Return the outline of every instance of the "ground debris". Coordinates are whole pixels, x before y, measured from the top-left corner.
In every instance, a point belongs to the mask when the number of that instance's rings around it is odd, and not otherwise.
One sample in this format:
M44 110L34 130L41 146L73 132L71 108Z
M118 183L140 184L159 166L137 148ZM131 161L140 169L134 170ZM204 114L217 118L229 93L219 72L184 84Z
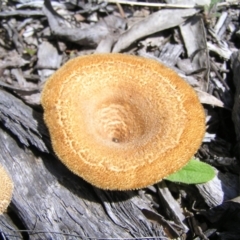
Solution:
M145 237L159 239L173 238L190 239L239 239L239 203L240 141L240 81L239 24L240 8L239 1L198 0L138 1L108 1L72 0L50 1L5 0L0 3L0 135L1 148L0 163L4 165L12 175L16 188L10 208L0 219L0 238L37 239L120 238L138 238ZM178 184L165 181L140 191L118 192L110 192L97 189L75 176L58 161L52 151L48 133L43 121L42 109L40 105L41 90L47 78L63 64L74 57L96 53L110 53L119 52L155 59L173 69L195 89L206 112L206 133L203 143L196 156L201 160L214 166L216 170L216 177L208 183L196 185Z

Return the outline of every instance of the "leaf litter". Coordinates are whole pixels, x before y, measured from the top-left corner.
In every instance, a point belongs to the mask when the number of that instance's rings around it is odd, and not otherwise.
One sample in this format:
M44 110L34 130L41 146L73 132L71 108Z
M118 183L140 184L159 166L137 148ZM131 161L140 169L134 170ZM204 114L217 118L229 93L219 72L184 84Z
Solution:
M239 37L240 39L239 26L240 7L238 1L196 1L192 0L180 1L114 1L78 1L74 0L52 1L5 0L1 3L0 20L0 86L5 90L21 99L33 109L39 109L41 89L46 79L64 63L73 57L100 52L122 52L152 58L172 68L195 89L206 111L207 132L203 143L196 156L203 161L215 166L216 176L212 181L194 186L183 184L175 184L165 181L141 191L143 198L148 198L155 208L139 207L146 217L158 227L164 225L173 238L190 239L224 239L228 238L237 239L239 232L234 228L234 224L240 224L240 220L234 212L240 212L239 201L233 200L239 196L239 183L237 179L239 174L240 146L240 104L239 100L240 92L239 70L240 66ZM34 142L24 133L20 136L16 124L9 126L9 130L19 136L21 142L27 146L34 145L42 151L47 151L43 142L39 145ZM5 117L0 119L3 125L9 115L8 109L0 108ZM229 222L224 226L222 220L225 215ZM230 221L233 213L235 223Z

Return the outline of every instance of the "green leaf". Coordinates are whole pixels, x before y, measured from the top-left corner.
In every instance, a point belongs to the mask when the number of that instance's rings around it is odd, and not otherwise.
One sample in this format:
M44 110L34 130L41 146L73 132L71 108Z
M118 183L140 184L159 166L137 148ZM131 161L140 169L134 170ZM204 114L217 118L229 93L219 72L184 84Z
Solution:
M194 159L191 159L187 165L177 172L172 174L165 178L167 180L174 182L179 182L189 184L195 184L204 183L209 181L214 178L215 174L214 169L209 165L205 163L198 161Z
M26 54L27 54L31 56L36 55L34 54L38 51L35 49L29 48L25 48L24 50Z

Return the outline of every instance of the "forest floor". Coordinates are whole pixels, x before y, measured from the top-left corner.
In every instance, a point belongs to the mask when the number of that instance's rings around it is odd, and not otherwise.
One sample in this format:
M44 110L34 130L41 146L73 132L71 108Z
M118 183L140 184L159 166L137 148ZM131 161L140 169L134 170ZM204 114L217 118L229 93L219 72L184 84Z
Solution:
M0 161L12 177L15 186L12 201L8 209L0 218L0 239L147 239L240 239L240 183L239 179L240 163L240 50L240 4L238 0L212 1L183 0L179 1L163 1L159 0L147 1L119 1L115 0L105 1L61 0L57 1L3 0L0 4L0 125L1 152ZM164 181L142 190L121 192L117 191L104 191L96 188L75 176L62 165L52 152L49 136L43 121L43 112L40 102L41 93L46 80L67 61L76 57L94 53L124 53L154 59L173 69L195 89L206 113L206 133L196 157L214 167L216 174L214 179L204 184L189 185Z

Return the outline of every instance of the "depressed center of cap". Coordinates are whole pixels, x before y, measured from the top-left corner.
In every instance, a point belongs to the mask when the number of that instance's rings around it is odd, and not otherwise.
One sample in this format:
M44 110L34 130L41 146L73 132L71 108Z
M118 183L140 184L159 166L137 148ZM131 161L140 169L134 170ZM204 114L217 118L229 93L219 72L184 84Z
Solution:
M153 129L157 127L157 122L151 114L146 114L145 109L152 106L148 103L146 99L129 86L126 89L126 84L124 88L120 86L106 89L97 94L86 103L86 122L89 121L88 128L89 132L92 136L94 138L103 144L117 148L122 146L143 144L143 142L148 140L155 130Z

